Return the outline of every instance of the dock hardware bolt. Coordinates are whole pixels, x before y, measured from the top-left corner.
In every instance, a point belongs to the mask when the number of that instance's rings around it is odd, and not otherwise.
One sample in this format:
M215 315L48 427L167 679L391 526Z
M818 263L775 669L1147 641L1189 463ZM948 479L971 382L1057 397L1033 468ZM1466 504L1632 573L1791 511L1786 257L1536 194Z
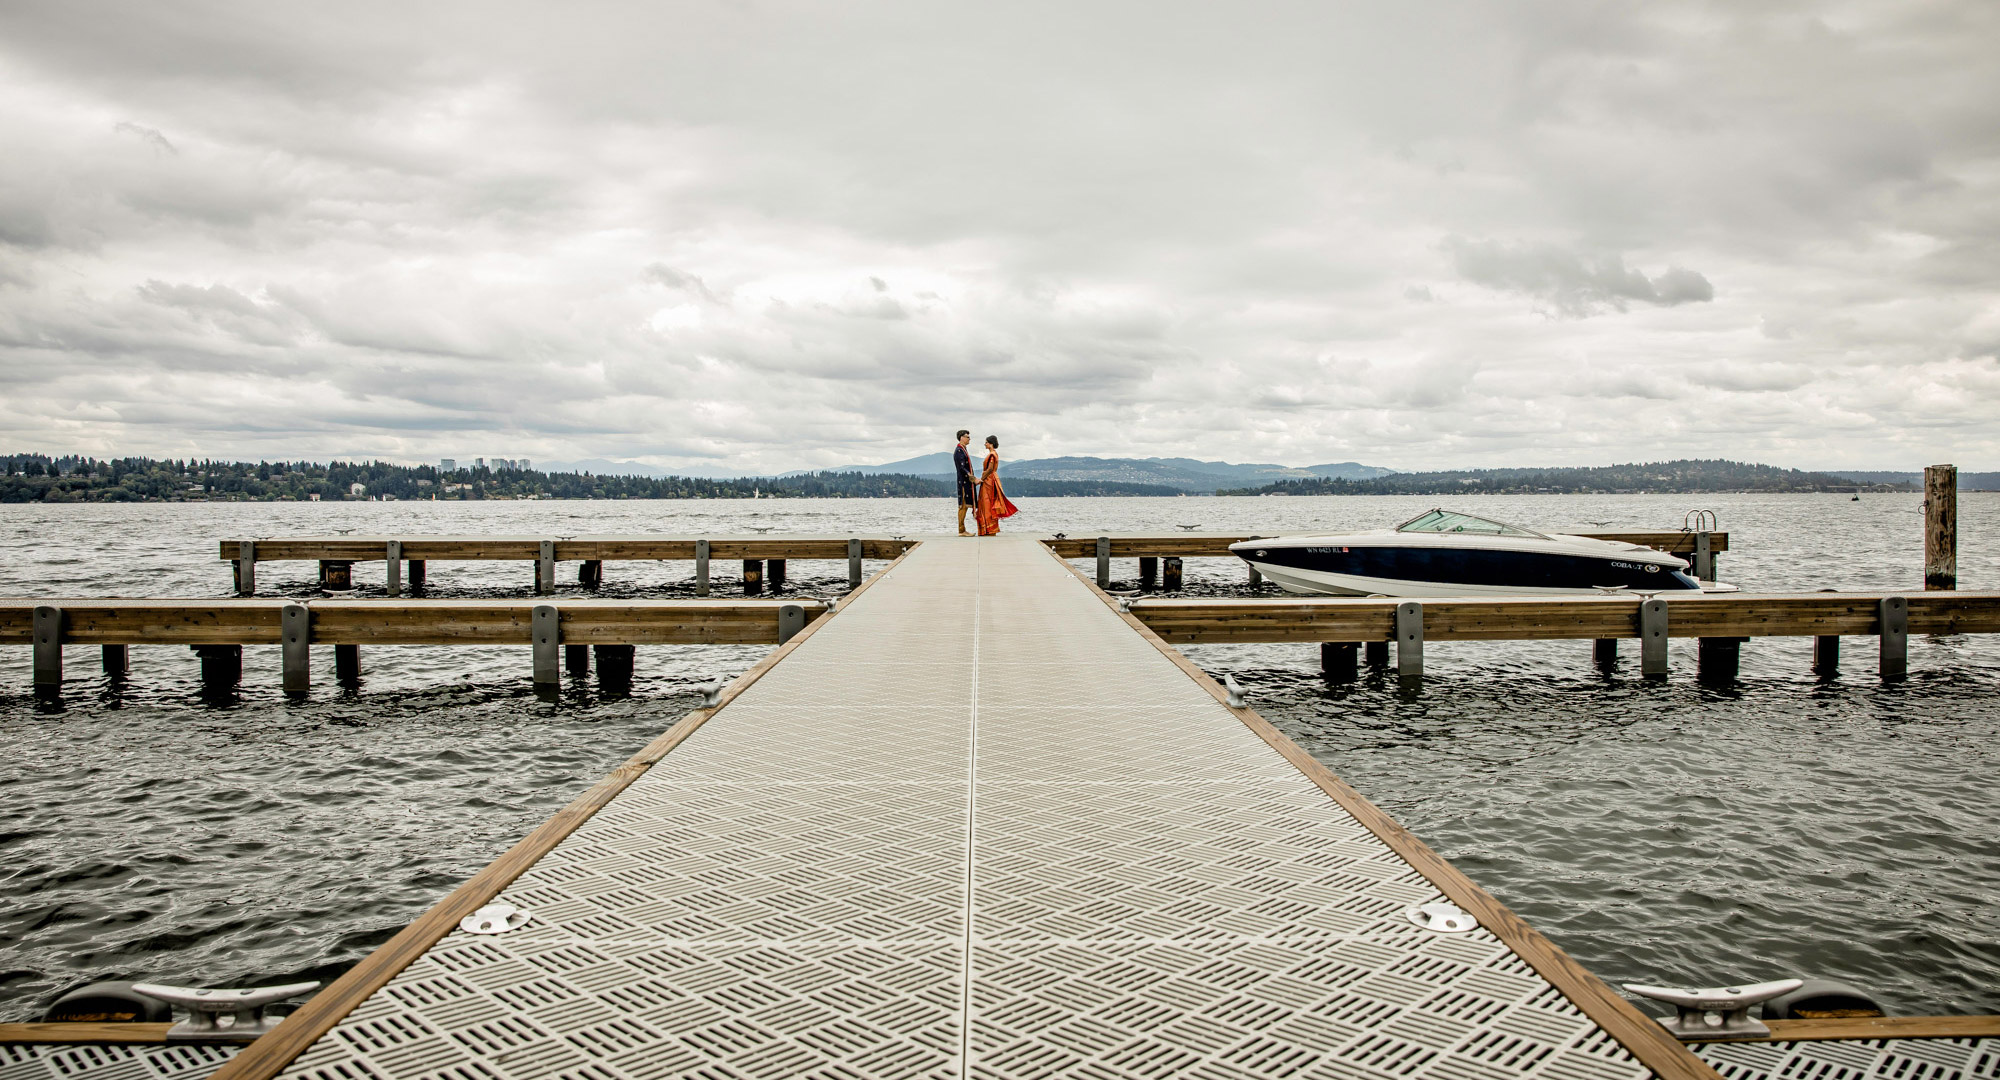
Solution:
M1750 985L1700 989L1676 989L1624 983L1624 989L1634 994L1673 1005L1678 1012L1674 1018L1658 1018L1663 1027L1682 1040L1708 1040L1742 1038L1761 1038L1771 1034L1768 1026L1748 1016L1751 1007L1795 990L1803 985L1803 980L1794 978Z
M1479 924L1475 917L1447 901L1438 901L1408 908L1403 912L1409 920L1422 928L1439 933L1467 933L1478 928Z
M528 911L503 902L495 902L482 907L460 921L460 928L468 933L479 935L492 935L503 934L523 926L533 918Z
M311 992L322 985L317 981L260 988L220 989L180 987L145 983L133 983L132 990L186 1010L189 1014L187 1019L172 1026L165 1035L168 1042L235 1042L264 1034L275 1028L284 1017L265 1015L265 1006Z

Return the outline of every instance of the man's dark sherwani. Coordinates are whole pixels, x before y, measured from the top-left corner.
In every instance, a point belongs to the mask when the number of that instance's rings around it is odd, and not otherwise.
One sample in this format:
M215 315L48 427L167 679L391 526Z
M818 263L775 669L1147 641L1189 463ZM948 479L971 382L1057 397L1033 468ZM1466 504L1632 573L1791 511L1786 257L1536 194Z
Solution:
M976 506L976 485L973 477L972 466L969 454L965 446L959 444L954 451L954 459L957 477L958 493L958 506Z

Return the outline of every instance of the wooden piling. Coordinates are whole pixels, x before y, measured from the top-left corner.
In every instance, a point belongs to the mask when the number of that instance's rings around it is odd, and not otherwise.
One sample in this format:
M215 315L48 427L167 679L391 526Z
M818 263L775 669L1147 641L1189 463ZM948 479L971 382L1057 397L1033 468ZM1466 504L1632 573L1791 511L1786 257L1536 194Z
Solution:
M1385 640L1372 640L1365 643L1365 661L1368 667L1375 669L1387 668L1389 661L1389 643Z
M596 590L601 586L603 564L601 560L585 560L578 565L578 583L587 589Z
M1837 635L1823 635L1814 638L1812 670L1815 675L1823 679L1832 678L1838 674L1840 645L1841 638Z
M1925 532L1924 551L1925 590L1954 590L1956 586L1957 542L1957 471L1955 465L1946 464L1926 467L1924 477L1925 487L1924 510Z
M1138 559L1139 587L1142 592L1149 592L1154 590L1157 584L1158 570L1158 558L1153 556L1143 556Z
M1600 638L1593 641L1593 663L1601 671L1609 671L1615 669L1618 656L1618 638Z
M343 685L357 684L360 680L361 669L358 644L335 645L336 673L336 680Z
M102 672L108 677L115 680L121 680L127 677L130 671L129 646L120 644L106 644L101 647Z
M636 658L636 646L612 644L593 646L600 685L629 685L632 680Z
M1180 557L1170 556L1164 559L1162 579L1162 586L1165 591L1180 591L1183 586L1183 562Z
M320 560L320 586L323 591L331 593L353 592L352 562L341 560Z
M425 560L414 559L407 562L409 584L413 590L420 589L425 585L427 564Z
M763 591L763 560L751 559L745 559L742 564L743 568L743 592L745 596L760 595Z
M780 558L774 558L767 561L767 575L770 588L774 593L785 587L787 572L787 560Z
M565 674L573 676L587 675L590 667L590 646L578 644L565 644L563 648Z
M242 645L193 645L189 648L198 655L201 665L201 679L204 689L213 692L227 691L240 684L242 672Z
M1321 642L1320 649L1322 675L1327 681L1336 683L1353 682L1358 678L1358 658L1360 642Z
M1740 668L1740 646L1747 639L1739 637L1705 637L1698 639L1697 652L1697 677L1699 681L1715 684L1732 682L1737 678Z

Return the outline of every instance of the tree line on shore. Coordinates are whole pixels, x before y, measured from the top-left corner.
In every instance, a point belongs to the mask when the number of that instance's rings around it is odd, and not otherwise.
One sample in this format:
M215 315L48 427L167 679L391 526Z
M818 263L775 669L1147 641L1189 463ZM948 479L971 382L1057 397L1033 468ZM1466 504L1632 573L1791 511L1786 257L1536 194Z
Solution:
M329 501L364 499L427 500L798 498L953 497L955 489L951 481L910 475L818 472L779 477L722 479L607 475L475 465L446 471L433 466L407 466L381 462L230 462L202 459L110 458L15 454L0 456L0 502ZM1176 488L1134 483L1008 479L1009 494L1032 497L1180 494Z

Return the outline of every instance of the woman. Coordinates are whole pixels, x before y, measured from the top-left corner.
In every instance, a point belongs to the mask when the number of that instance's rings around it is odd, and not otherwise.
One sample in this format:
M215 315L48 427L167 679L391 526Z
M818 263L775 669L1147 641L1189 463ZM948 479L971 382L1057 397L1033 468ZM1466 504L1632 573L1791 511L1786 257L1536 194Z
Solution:
M978 489L977 504L975 510L979 536L998 535L999 521L1018 512L1018 508L1007 499L998 476L997 436L988 436L985 440L987 452Z

